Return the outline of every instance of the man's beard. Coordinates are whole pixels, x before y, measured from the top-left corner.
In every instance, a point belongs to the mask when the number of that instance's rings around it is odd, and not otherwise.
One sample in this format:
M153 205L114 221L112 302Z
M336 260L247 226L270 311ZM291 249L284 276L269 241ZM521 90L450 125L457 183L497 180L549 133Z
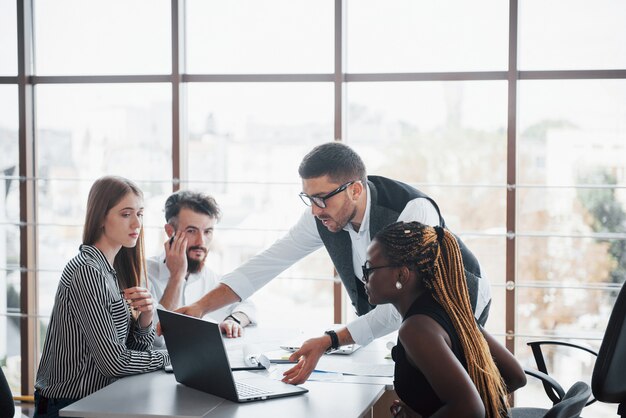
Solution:
M203 258L198 260L199 259L194 259L190 258L188 252L187 255L188 268L187 271L192 274L200 272L204 266L206 258L207 258L208 252L205 251L205 254ZM188 251L197 250L197 249L201 249L205 250L201 247L191 247Z
M325 227L332 233L338 233L342 231L346 226L346 225L354 219L356 215L357 209L353 207L352 213L348 216L347 216L343 222L339 222L332 218L328 217L318 217L319 220L322 221L325 219L329 219L336 223L338 229L334 231L330 230L326 225Z

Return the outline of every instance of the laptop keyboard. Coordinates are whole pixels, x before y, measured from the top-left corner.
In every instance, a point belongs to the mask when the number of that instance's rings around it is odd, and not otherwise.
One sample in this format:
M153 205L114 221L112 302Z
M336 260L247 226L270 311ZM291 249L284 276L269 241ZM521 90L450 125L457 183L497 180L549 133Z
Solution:
M235 382L237 391L240 397L247 398L245 397L260 396L267 395L271 393L265 390L240 382Z

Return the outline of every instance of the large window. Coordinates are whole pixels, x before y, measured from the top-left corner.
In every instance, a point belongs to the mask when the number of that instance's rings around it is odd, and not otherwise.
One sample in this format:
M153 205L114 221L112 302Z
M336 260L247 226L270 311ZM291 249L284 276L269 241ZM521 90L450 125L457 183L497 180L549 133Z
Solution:
M0 302L0 360L17 392L31 392L33 383L22 370L35 370L41 347L61 270L80 244L86 194L94 179L105 174L119 174L137 181L146 194L147 255L160 253L164 239L162 206L169 193L180 188L204 191L216 197L223 211L209 259L218 274L230 271L281 237L307 208L299 201L298 163L314 145L341 139L362 154L370 174L385 175L414 185L436 199L449 227L473 249L492 286L493 302L488 328L529 365L528 340L543 338L567 339L597 348L613 302L626 273L626 83L625 4L613 1L501 2L332 0L213 1L183 0L83 2L75 0L44 2L0 0L0 200L0 287L8 289ZM346 321L354 315L334 279L332 264L323 248L290 268L253 296L262 322L327 327L333 320ZM560 353L552 353L558 379L574 380L590 373L593 362L582 359L576 366L566 366ZM543 400L540 386L533 383L516 400L527 406ZM23 338L27 329L19 318L37 321L38 339ZM22 293L38 297L35 313L18 304ZM595 404L585 416L607 416L606 405ZM24 209L36 207L32 225L25 221ZM23 285L34 272L37 288ZM18 165L21 160L34 163L32 169Z
M17 134L18 130L17 89L14 85L0 85L0 364L13 387L19 387L20 377L20 310L20 249L19 212L18 167L19 163Z

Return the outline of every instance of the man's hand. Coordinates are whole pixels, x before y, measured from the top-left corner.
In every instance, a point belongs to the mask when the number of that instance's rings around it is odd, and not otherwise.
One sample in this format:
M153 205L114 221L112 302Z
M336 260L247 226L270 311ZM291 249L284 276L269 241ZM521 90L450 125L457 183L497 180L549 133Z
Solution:
M206 313L198 303L193 304L189 305L179 308L174 311L182 314L199 318L202 318ZM156 327L156 331L157 335L161 336L162 334L161 327L159 322Z
M231 319L224 320L219 326L221 331L225 334L227 338L235 338L242 337L243 333L243 327Z
M190 316L192 316L198 318L202 318L206 313L204 309L197 302L195 303L181 307L175 310L175 312Z
M291 384L301 384L305 382L314 370L320 358L330 346L331 344L330 336L325 335L321 337L310 339L306 341L302 344L301 348L292 354L289 359L291 361L299 361L296 365L290 369L284 372L282 381Z
M187 239L183 232L179 231L164 243L166 265L170 273L170 277L173 278L183 279L187 273L188 264L187 259Z

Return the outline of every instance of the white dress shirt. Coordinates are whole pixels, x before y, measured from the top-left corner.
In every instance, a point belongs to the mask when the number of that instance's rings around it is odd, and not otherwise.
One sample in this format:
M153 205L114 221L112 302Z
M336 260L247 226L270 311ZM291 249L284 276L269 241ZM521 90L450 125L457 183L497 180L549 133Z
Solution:
M219 282L219 277L205 264L200 272L189 274L183 285L178 306L181 307L195 302L215 287ZM150 284L149 289L157 304L163 296L170 277L170 273L165 262L165 255L163 252L160 256L152 257L147 260L147 271ZM244 300L243 302L235 303L231 304L205 315L204 318L219 323L223 321L229 315L234 312L241 312L245 314L253 325L256 323L256 308L253 302ZM165 344L162 336L156 336L154 343L154 348L163 348ZM155 310L155 316L154 323L158 322L158 317Z
M282 272L296 262L323 246L315 221L310 209L306 209L296 224L281 238L264 251L255 256L230 273L223 276L222 282L231 288L242 299L247 298ZM361 345L369 344L372 340L398 329L402 319L398 311L390 304L384 304L349 323L347 327L354 341ZM369 185L367 185L367 202L363 221L358 232L353 229L350 223L343 228L349 233L351 239L354 273L362 280L362 267L366 259L366 250L371 241L369 230L369 224L371 202ZM435 226L439 224L439 217L435 208L429 200L424 198L417 198L408 202L397 221L417 221L427 225ZM481 313L490 299L490 289L484 277L480 282L476 318Z

